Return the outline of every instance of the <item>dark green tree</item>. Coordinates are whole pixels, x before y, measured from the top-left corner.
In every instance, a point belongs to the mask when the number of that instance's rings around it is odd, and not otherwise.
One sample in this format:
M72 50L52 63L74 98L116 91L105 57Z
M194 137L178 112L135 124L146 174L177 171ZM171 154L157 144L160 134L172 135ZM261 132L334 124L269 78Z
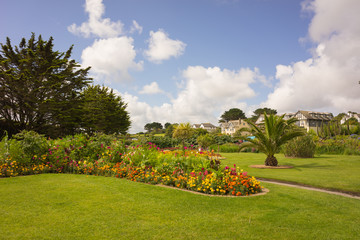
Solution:
M229 110L224 112L221 116L219 122L226 122L231 120L246 119L245 113L240 109L236 108L232 108Z
M163 128L162 124L157 122L152 122L154 123L147 123L144 127L144 129L148 131L149 133L153 131L157 131L163 129Z
M173 125L171 123L167 122L166 124L165 122L164 128L166 129L171 125Z
M347 113L340 113L331 120L334 121L340 122L342 119L346 114Z
M107 134L119 133L124 134L127 132L131 124L129 115L126 109L127 105L122 99L122 98L114 93L113 90L103 86L96 85L94 86L88 86L83 92L83 116L82 127L87 133L92 134L96 132L101 132Z
M166 137L172 138L173 136L174 129L176 128L178 124L176 123L174 124L170 124L170 125L166 127L165 134Z
M271 115L271 114L275 115L277 114L277 110L265 107L266 108L260 108L256 109L253 113L254 113L252 117L249 119L254 122L257 120L260 115L266 113L267 115Z
M82 69L79 64L70 58L73 47L72 45L65 53L54 50L53 38L51 36L48 41L44 41L41 36L36 39L35 34L33 33L28 41L24 38L21 40L19 45L13 47L8 37L5 44L1 44L0 59L0 112L1 126L11 134L19 132L22 130L31 130L51 136L56 137L60 135L72 134L79 130L79 125L81 113L81 102L80 93L92 80L86 76L90 68Z

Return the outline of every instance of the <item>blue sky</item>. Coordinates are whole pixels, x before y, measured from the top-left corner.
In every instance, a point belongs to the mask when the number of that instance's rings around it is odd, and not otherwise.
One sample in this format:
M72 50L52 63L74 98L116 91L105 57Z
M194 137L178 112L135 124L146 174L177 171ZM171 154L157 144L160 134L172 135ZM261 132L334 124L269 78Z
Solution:
M359 22L360 0L316 0L312 1L282 0L123 0L78 0L74 1L36 0L1 0L0 31L0 42L4 43L8 36L16 46L22 37L29 38L32 31L46 38L54 37L55 49L65 51L74 43L73 58L85 67L91 64L95 83L109 86L119 93L128 104L128 109L133 123L131 132L143 131L143 126L150 122L188 122L193 123L210 122L216 125L221 113L233 107L241 108L250 118L252 111L259 107L273 107L281 113L302 110L327 111L335 113L353 111L360 112L360 87L358 78L360 69L360 31Z

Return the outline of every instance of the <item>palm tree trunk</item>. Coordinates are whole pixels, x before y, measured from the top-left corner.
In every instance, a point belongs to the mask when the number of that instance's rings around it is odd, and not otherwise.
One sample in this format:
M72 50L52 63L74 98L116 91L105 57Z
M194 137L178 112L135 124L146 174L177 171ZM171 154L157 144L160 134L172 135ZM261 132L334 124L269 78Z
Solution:
M265 161L265 165L268 166L278 166L278 162L275 156L270 155L268 156L267 157Z

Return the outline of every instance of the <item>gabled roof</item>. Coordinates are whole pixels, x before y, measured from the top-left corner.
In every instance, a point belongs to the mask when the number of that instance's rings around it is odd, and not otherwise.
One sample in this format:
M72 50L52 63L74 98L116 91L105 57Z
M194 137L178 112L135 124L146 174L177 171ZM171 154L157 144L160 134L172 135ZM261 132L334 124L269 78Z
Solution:
M247 126L248 124L244 119L240 119L238 120L231 120L227 122L221 123L220 125L222 126L220 127L227 128L231 127L236 128L240 128L243 123L245 123Z
M215 128L217 127L210 123L202 123L201 125L205 127L203 128Z
M323 112L319 112L307 111L299 110L295 115L295 116L299 114L297 113L300 113L308 119L317 120L326 121L330 121L333 117L332 113Z

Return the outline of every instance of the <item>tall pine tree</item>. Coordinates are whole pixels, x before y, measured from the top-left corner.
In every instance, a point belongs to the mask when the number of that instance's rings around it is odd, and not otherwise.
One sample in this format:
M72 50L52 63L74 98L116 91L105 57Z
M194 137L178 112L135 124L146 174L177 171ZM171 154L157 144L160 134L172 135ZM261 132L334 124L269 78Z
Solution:
M83 95L84 104L83 107L82 127L88 134L92 134L96 132L102 132L106 134L118 133L125 134L128 130L131 124L129 115L126 109L127 105L122 99L122 98L114 93L113 90L103 86L96 85L94 86L89 86L84 90Z
M47 42L43 40L40 34L37 40L33 32L28 42L24 37L18 46L13 47L9 38L6 39L6 44L1 44L0 61L0 117L2 128L11 133L15 133L24 130L33 130L51 136L56 137L62 135L76 133L79 129L81 106L81 97L80 93L92 80L86 76L90 68L81 69L79 64L70 58L73 47L72 45L65 53L53 50L54 45L52 36Z

